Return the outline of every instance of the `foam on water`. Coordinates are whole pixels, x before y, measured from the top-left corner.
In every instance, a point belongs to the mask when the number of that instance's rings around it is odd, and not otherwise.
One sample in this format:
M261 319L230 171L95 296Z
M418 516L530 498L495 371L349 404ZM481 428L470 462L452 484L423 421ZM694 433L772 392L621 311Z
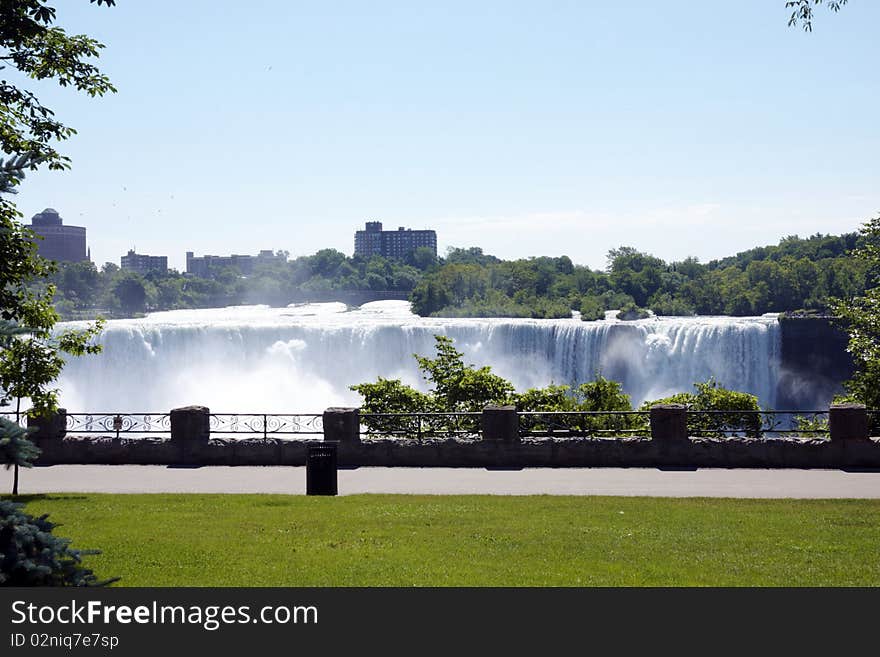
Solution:
M103 354L70 360L60 380L62 406L72 411L162 411L188 404L208 405L214 412L313 412L331 405L357 404L359 398L347 386L379 377L398 378L425 389L412 354L433 355L434 334L450 335L470 363L487 365L522 389L554 383L577 383L593 379L596 373L621 381L635 403L692 388L692 383L714 377L724 386L757 394L763 406L774 406L779 365L779 326L774 316L748 317L651 318L632 322L561 320L422 318L412 314L406 301L379 301L349 312L342 303L307 304L281 308L254 306L152 313L145 318L109 321L100 341L105 345Z

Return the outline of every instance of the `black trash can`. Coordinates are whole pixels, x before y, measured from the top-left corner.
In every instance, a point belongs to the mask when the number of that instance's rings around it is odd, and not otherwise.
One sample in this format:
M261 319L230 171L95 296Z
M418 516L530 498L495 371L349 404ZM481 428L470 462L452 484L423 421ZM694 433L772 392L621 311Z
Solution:
M337 495L337 442L324 442L309 445L307 449L306 476L306 495Z

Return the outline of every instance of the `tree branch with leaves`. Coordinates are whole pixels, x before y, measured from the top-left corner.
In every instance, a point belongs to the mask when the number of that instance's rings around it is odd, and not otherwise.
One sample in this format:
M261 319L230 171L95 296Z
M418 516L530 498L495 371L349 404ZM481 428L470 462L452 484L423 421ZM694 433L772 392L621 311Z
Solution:
M56 264L39 256L37 246L38 236L20 222L22 215L11 201L0 197L0 321L0 406L16 403L15 423L5 421L1 427L0 457L5 465L15 467L13 494L17 494L18 468L31 462L36 455L35 449L27 438L27 431L20 426L23 402L31 404L25 412L33 418L57 410L58 390L50 387L60 374L67 356L78 356L101 351L94 339L103 328L100 320L84 329L58 331L54 328L60 317L53 307L55 287L46 280L56 269ZM0 5L0 72L11 67L32 80L54 80L62 87L71 87L90 96L101 96L115 90L109 79L92 62L105 46L87 35L69 35L55 24L56 12L45 0L4 0ZM6 157L0 160L0 194L14 194L26 170L35 170L43 165L54 170L70 168L70 159L56 150L56 144L76 133L57 119L53 110L43 105L33 92L3 79L0 83L0 149ZM89 0L92 4L112 6L115 0Z
M852 257L861 261L867 266L867 289L862 295L835 300L833 308L841 324L850 335L847 350L851 355L855 366L855 375L844 385L849 397L845 400L861 403L872 409L880 409L880 215L864 223L860 231L860 243Z
M805 31L812 32L813 8L824 3L832 12L837 13L843 6L847 4L848 0L829 0L826 2L823 0L788 0L785 6L793 10L788 23L789 27L801 25Z

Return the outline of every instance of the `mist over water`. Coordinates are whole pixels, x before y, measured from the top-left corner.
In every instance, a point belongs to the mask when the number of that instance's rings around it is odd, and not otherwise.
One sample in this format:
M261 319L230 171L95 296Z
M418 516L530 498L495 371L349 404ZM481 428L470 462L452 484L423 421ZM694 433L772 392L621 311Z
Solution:
M493 371L513 382L518 390L555 383L575 384L593 379L597 373L622 382L634 403L692 389L693 383L714 376L723 386L756 394L764 407L774 407L779 374L780 332L775 317L654 318L635 322L562 320L420 318L410 312L408 302L382 300L348 312L342 303L309 304L285 308L256 306L154 313L145 318L109 321L100 341L105 345L103 354L70 359L60 379L61 405L72 412L165 412L175 407L192 404L206 405L214 412L318 412L331 405L357 405L360 397L347 386L381 377L398 378L425 390L413 354L434 355L434 334L448 334L469 363L492 366Z

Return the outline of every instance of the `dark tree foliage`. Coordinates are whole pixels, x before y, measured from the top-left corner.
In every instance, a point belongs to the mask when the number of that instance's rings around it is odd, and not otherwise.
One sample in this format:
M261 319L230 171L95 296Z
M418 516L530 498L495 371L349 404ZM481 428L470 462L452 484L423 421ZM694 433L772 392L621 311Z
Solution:
M66 587L104 586L120 579L99 580L92 570L82 566L82 556L100 553L95 550L78 550L70 547L70 539L59 537L51 533L58 525L49 521L46 515L35 517L25 513L23 504L0 500L0 586L15 586L20 587L43 586Z

